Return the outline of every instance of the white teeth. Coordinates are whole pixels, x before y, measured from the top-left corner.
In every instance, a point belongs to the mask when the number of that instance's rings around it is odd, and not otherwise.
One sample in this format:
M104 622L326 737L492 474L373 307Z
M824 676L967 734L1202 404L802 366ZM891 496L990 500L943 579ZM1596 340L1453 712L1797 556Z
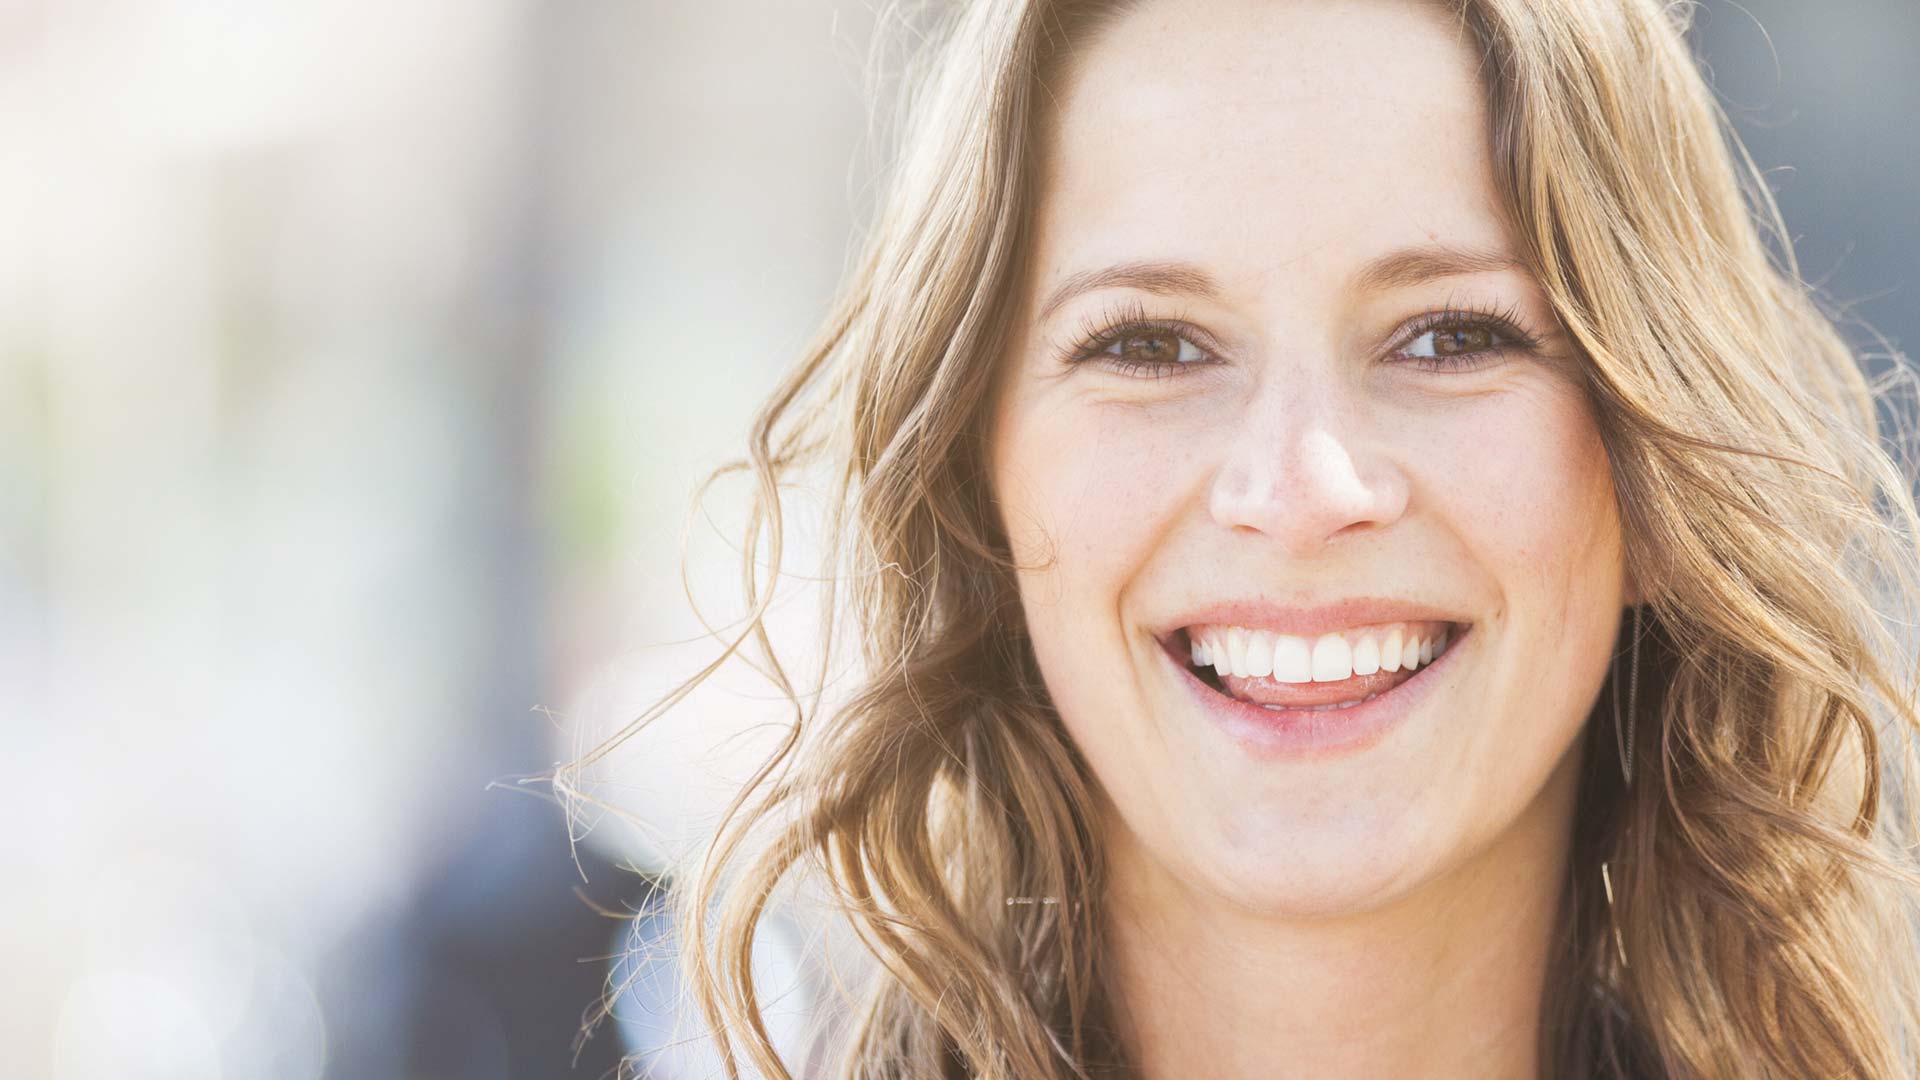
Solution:
M1274 646L1273 635L1265 632L1256 632L1250 635L1247 646L1247 674L1251 677L1265 677L1272 673L1274 654Z
M1376 673L1380 667L1380 656L1379 645L1374 634L1367 633L1361 635L1353 645L1352 656L1352 670L1354 675L1368 675Z
M1246 652L1246 633L1236 627L1228 631L1227 636L1228 654L1231 673L1237 677L1247 677L1248 671Z
M1312 652L1312 677L1315 682L1344 680L1352 676L1352 660L1350 647L1342 635L1335 633L1321 635L1314 644Z
M1313 668L1311 651L1308 642L1302 638L1290 635L1280 635L1276 638L1273 662L1273 678L1280 682L1301 683L1313 681Z
M1325 634L1311 638L1227 625L1195 626L1188 629L1193 666L1214 669L1220 677L1267 678L1286 683L1331 682L1383 672L1413 671L1431 662L1447 650L1451 625L1431 624L1392 624Z

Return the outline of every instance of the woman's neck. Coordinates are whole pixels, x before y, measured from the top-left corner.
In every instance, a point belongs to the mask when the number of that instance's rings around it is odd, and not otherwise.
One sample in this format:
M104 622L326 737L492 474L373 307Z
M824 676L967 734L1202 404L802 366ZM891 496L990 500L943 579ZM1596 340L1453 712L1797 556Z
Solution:
M1109 976L1121 1038L1141 1080L1202 1076L1231 1080L1405 1076L1483 1080L1531 1080L1536 1076L1540 1013L1566 869L1578 754L1570 754L1532 806L1492 844L1455 870L1386 906L1353 915L1286 921L1251 911L1172 877L1120 828L1111 851L1108 921Z

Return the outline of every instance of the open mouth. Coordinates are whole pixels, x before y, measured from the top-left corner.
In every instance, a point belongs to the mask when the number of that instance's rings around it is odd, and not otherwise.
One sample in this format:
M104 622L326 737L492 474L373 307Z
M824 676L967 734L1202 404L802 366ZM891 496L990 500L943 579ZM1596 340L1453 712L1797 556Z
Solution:
M1162 639L1163 648L1210 690L1237 701L1275 711L1329 711L1352 708L1407 684L1444 656L1471 631L1471 623L1428 621L1374 626L1305 638L1231 626L1188 626Z

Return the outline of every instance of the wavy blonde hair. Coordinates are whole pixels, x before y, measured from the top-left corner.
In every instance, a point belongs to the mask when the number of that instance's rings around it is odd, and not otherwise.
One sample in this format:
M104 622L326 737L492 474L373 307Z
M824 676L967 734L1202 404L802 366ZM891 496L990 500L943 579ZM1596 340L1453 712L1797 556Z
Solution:
M1618 770L1611 688L1593 710L1543 1027L1541 1074L1556 1077L1909 1077L1920 1074L1911 755L1916 727L1913 645L1920 551L1901 392L1914 382L1896 354L1856 356L1799 272L1766 184L1735 139L1683 42L1688 7L1645 0L1454 0L1444 3L1482 59L1497 185L1524 256L1582 355L1584 384L1608 451L1645 624L1633 727L1643 762L1628 786ZM1125 1074L1101 976L1101 853L1089 826L1096 783L1049 703L1021 619L1008 549L985 478L980 432L1027 235L1040 108L1079 47L1125 4L997 0L964 5L942 21L916 72L889 196L832 318L756 417L743 470L756 482L744 571L751 617L727 647L754 655L793 701L796 723L674 887L690 988L735 1078L741 1056L769 1077L790 1077L769 1037L751 968L754 934L781 882L803 867L820 876L881 972L846 1032L834 1076L1023 1080ZM834 708L810 707L780 664L764 622L783 548L782 490L805 468L833 473L822 637L850 615L866 665L859 691ZM591 754L555 774L560 789L712 673L716 660ZM1007 905L1017 896L1093 898L1090 903ZM1610 865L1613 903L1602 894L1601 861Z

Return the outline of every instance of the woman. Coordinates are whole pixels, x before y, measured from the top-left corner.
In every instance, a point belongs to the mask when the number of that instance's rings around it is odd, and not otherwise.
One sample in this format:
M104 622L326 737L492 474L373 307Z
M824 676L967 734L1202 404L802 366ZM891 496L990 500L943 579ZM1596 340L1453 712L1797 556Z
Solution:
M1733 152L1669 9L1650 0L993 2L958 12L913 104L891 197L831 325L758 418L750 459L777 566L782 482L821 463L843 480L831 544L840 603L856 613L867 680L844 706L808 712L680 890L694 996L732 1055L780 1077L748 971L753 932L777 883L803 869L827 881L882 971L832 1059L845 1077L1912 1077L1919 1011L1907 842L1915 666L1886 625L1914 625L1916 521L1907 474L1878 438L1875 387L1754 222L1781 234L1763 184Z

